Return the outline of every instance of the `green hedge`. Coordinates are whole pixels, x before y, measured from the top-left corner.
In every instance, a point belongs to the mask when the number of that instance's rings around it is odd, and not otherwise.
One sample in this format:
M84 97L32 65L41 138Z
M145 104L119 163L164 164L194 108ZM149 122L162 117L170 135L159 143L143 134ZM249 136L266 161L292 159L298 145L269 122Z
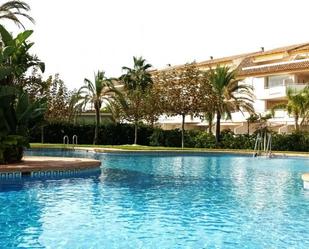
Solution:
M44 127L44 143L62 143L64 135L68 135L71 143L73 135L78 135L78 144L92 144L94 135L94 125L75 125L63 123L53 123L55 124L50 124ZM104 124L99 127L99 144L106 145L111 145L132 144L134 140L134 126L127 124L117 124L107 123L109 124ZM148 140L153 132L153 129L147 126L140 126L138 130L138 144L143 145L149 145L150 141ZM36 130L31 132L30 141L33 142L41 142L41 130Z
M222 131L220 144L217 146L215 142L215 136L204 131L193 130L185 131L185 147L208 148L239 149L253 149L255 143L256 135L235 135L232 131L228 130ZM44 127L44 143L63 143L63 135L68 135L71 141L73 135L78 135L78 144L92 144L94 133L94 125L82 125L62 124L57 123L53 124L50 124ZM173 130L163 130L159 128L153 128L145 125L141 125L138 130L138 144L143 145L174 147L181 147L181 131L177 129ZM108 123L100 126L99 133L99 144L106 145L113 145L132 144L134 140L134 126L129 124L118 124ZM272 149L280 151L309 151L309 133L279 134L273 133L272 138ZM41 142L41 130L36 130L31 132L31 142Z

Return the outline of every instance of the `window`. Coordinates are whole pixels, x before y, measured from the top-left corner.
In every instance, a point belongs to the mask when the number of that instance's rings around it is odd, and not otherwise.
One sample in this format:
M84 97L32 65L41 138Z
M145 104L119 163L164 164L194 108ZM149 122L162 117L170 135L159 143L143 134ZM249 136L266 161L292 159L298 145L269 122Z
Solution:
M273 87L286 85L288 83L292 83L293 81L291 77L292 76L286 75L279 75L277 76L270 76L266 77L267 79L265 81L265 88L269 88Z

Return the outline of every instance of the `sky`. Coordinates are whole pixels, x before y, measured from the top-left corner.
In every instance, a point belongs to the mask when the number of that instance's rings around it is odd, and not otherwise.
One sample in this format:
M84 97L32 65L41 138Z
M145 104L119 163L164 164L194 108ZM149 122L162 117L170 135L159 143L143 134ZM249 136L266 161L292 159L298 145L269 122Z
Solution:
M121 75L121 66L133 67L133 56L142 56L155 68L164 68L167 64L176 65L194 61L201 61L208 60L210 56L216 58L249 52L258 51L263 46L265 50L298 43L309 42L309 21L308 16L309 0L161 0L43 0L25 0L32 8L31 15L36 21L35 25L25 22L27 28L35 31L30 39L36 43L32 50L46 65L45 79L50 74L58 73L69 89L78 88L83 85L84 77L92 80L97 70L105 70L107 77L117 77Z

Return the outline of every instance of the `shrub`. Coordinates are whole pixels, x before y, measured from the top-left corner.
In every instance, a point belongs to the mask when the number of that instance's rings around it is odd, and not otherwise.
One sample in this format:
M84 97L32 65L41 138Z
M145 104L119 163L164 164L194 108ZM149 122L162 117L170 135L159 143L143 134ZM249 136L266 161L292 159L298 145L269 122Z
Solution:
M195 147L200 148L215 148L216 143L215 136L213 134L203 131L205 132L199 132L195 138Z
M44 143L63 143L63 138L66 134L68 136L71 142L73 135L77 135L79 144L93 144L94 130L95 126L90 124L86 125L75 125L67 123L51 123L44 127ZM124 124L104 123L99 128L99 144L104 145L113 145L128 144L132 144L134 140L134 126L130 124ZM152 128L144 125L140 125L138 129L138 144L145 145L149 145L150 142L149 139L153 132ZM30 142L41 142L41 131L42 130L38 129L31 132L30 137Z
M165 135L163 130L159 128L155 128L153 131L152 135L150 137L150 141L149 145L152 146L164 146L165 142Z
M309 133L303 132L304 133L299 132L298 133L286 134L273 134L272 139L272 148L273 150L284 151L302 151L309 152Z
M150 141L149 145L154 146L177 147L180 147L181 145L181 132L179 129L169 130L163 130L159 128L155 128L153 131L152 135L150 137Z
M68 135L71 141L73 135L77 135L79 144L93 144L94 129L94 125L77 125L58 123L52 123L44 127L44 142L49 143L63 143L63 135ZM143 145L174 147L181 147L181 132L179 129L169 130L163 130L160 128L154 128L144 125L140 125L138 129L138 144ZM121 124L107 123L101 125L99 129L99 144L106 145L111 145L132 144L134 140L134 126L130 124ZM272 150L289 151L309 151L309 133L278 134L273 133L272 140ZM248 134L238 135L234 134L232 130L225 130L221 132L221 141L218 148L229 149L253 149L257 135L246 135ZM185 147L208 148L216 148L215 136L204 131L193 130L185 131ZM31 142L40 142L41 136L41 132L39 128L31 132Z
M7 163L15 163L21 161L21 160L23 156L24 147L28 147L29 145L25 137L17 135L9 135L5 136L0 137L0 164Z
M189 130L185 132L184 143L185 141L185 146L188 147L196 147L196 139L202 131L196 130Z

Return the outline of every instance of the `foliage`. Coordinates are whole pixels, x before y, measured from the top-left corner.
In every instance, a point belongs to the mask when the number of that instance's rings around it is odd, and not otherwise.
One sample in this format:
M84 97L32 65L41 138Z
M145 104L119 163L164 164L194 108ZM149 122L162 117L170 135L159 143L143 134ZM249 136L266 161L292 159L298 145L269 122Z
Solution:
M83 96L80 95L79 90L78 92L75 88L73 91L69 91L68 112L68 122L74 122L75 124L77 116L82 113L84 105L83 100Z
M31 30L27 30L20 33L14 38L12 36L1 24L0 26L1 43L0 50L0 85L19 85L21 79L29 68L38 67L43 72L45 69L45 64L39 60L36 56L30 55L29 52L34 43L28 42L28 38L32 35L33 31Z
M208 110L201 115L200 114L201 120L206 120L208 123L208 132L211 133L212 133L213 122L215 117L215 114L213 110L210 109L212 109L212 105L210 108L208 106Z
M247 121L247 133L249 136L250 132L250 125L251 123L255 123L258 122L259 118L260 117L256 114L250 114L250 116L246 119Z
M148 145L155 146L175 147L180 147L181 145L181 131L177 129L173 130L163 130L159 128L155 128L150 138L150 144Z
M32 100L39 100L44 98L47 99L50 91L51 80L43 80L42 75L39 73L38 68L34 67L32 70L31 74L22 76L19 80L18 86L22 88L29 94L29 98Z
M78 95L82 96L84 107L89 103L93 105L95 110L96 116L96 121L95 132L93 142L93 144L98 144L99 138L100 113L100 110L102 106L103 101L109 102L112 94L119 93L114 86L113 81L105 76L105 71L98 71L94 76L95 79L94 83L87 79L84 80L85 85L80 88ZM77 94L76 98L79 98Z
M23 147L29 147L29 144L25 137L17 135L7 135L5 136L0 136L0 164L7 163L14 163L18 162L22 159L23 153Z
M214 69L210 69L208 73L209 80L212 86L212 90L211 94L213 97L212 109L216 115L216 141L218 145L220 138L220 122L222 117L225 116L229 119L231 119L231 113L236 111L240 111L244 110L250 113L254 113L254 109L252 104L253 100L252 89L249 85L244 84L237 80L237 71L230 68L231 67L225 66L222 67L218 66Z
M119 113L122 118L128 121L133 123L135 127L134 134L134 144L137 144L137 131L139 123L145 118L154 121L157 113L153 110L150 101L155 101L155 93L152 89L152 78L149 69L151 65L145 62L147 61L141 57L133 57L133 68L125 67L121 68L126 72L119 78L120 83L124 85L123 93L116 98L114 103L115 109L120 111Z
M33 23L34 23L34 19L26 13L30 11L30 6L26 3L22 1L16 0L12 0L14 1L8 1L0 5L0 19L9 20L13 21L16 25L25 28L23 24L20 20L19 17L21 17L25 18Z
M247 134L234 134L234 132L228 129L227 130L223 130L220 135L221 135L219 147L227 149L253 149L256 136L250 136Z
M296 133L288 134L272 134L272 146L273 150L286 151L304 151L309 152L309 133L307 132L294 132Z
M92 144L93 140L94 131L95 125L80 125L68 123L52 123L44 127L44 141L47 143L63 143L63 136L68 135L70 139L70 143L73 135L78 135L78 142L81 144ZM98 144L120 145L121 144L132 144L134 140L134 125L130 124L109 123L105 123L99 125L99 137ZM140 136L139 143L142 145L149 145L149 138L154 130L150 126L139 125L138 132ZM40 141L41 137L41 131L37 129L32 131L31 138L31 142L36 142Z
M174 116L179 115L182 117L182 129L181 135L182 147L184 147L184 135L185 115L198 115L201 111L202 105L205 106L210 103L210 96L206 93L211 90L210 85L203 75L198 69L195 63L190 64L186 64L185 67L179 68L172 68L165 71L154 73L153 77L155 84L159 87L163 109L166 114L170 116Z
M21 159L24 146L28 146L27 137L32 127L35 128L35 124L39 123L43 116L45 109L45 100L43 99L39 101L31 101L29 98L28 93L13 86L0 86L0 163L7 163L19 161Z
M215 136L211 133L210 133L203 131L205 132L200 132L196 135L195 140L195 147L200 148L215 148L216 144Z
M0 24L0 34L1 38L0 51L0 139L0 163L8 163L20 161L23 153L23 147L28 145L27 137L31 128L35 128L41 121L46 107L46 98L42 96L37 98L38 92L34 93L30 83L36 75L33 74L32 80L24 75L31 68L38 68L43 72L45 68L44 63L40 61L37 57L30 54L29 51L34 43L28 42L28 38L32 35L33 30L26 30L18 34L15 38ZM12 20L17 24L23 26L18 17L23 16L33 22L33 19L22 11L29 11L30 7L25 3L21 1L10 1L0 5L0 19L7 19ZM42 79L36 78L36 83L40 84ZM29 90L31 97L29 95L26 90ZM34 88L38 86L34 84Z
M48 106L45 115L45 119L49 122L59 122L66 121L68 120L69 112L68 108L69 104L69 100L70 98L69 93L63 81L63 80L60 79L59 74L57 74L53 77L51 76L50 75L46 81L47 90L45 94L46 94L48 101Z
M297 133L303 125L309 120L309 87L305 87L302 91L296 91L295 89L289 88L287 90L287 103L282 103L275 105L272 109L272 113L274 117L275 110L280 109L285 109L288 113L289 115L293 115L295 120L295 129ZM299 123L299 119L302 119L301 123Z
M161 100L160 91L158 87L159 86L151 86L153 87L147 89L143 98L143 113L144 111L143 117L146 122L151 126L154 126L157 121L158 121L159 117L163 112L162 102Z
M239 149L248 149L252 150L254 146L256 135L240 134L235 134L230 130L225 130L221 132L221 140L219 145L216 144L215 136L204 131L190 130L185 132L185 144L187 147L204 148ZM62 143L63 136L67 134L71 140L73 135L77 135L80 144L91 144L94 131L94 125L77 125L66 123L55 123L45 126L45 143ZM161 146L168 147L181 147L181 132L179 129L171 130L163 130L159 128L153 128L149 126L139 125L139 143L142 145ZM134 129L134 125L130 124L108 123L99 126L99 144L104 145L118 145L131 144L134 139L133 133ZM272 149L282 151L309 151L309 133L277 134L273 132L272 139ZM40 130L36 129L31 131L31 142L39 142L41 137Z
M120 79L124 84L124 86L125 90L130 91L135 90L139 90L143 92L152 84L152 80L151 75L148 71L151 67L151 65L145 62L147 61L141 57L137 58L138 57L133 57L133 68L126 67L122 67L122 68L125 72L120 78Z

